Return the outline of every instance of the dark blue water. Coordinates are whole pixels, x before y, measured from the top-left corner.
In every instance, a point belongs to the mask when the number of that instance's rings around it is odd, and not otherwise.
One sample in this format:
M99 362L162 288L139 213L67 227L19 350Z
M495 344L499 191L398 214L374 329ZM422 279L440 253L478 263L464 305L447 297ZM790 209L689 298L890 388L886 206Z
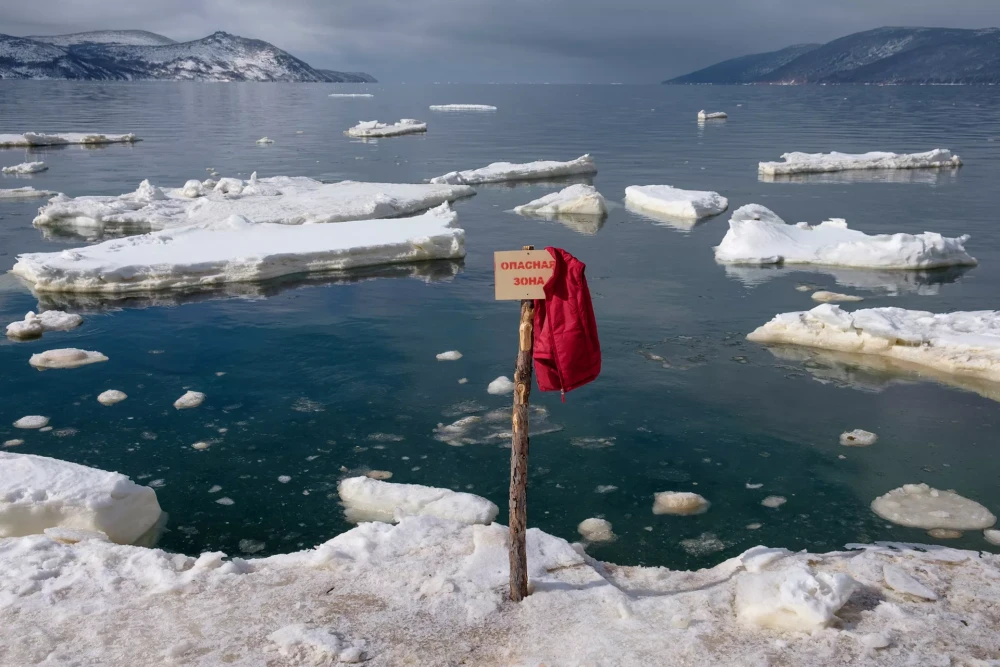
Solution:
M967 272L910 276L844 271L772 270L726 271L711 254L727 229L726 215L684 231L632 214L618 204L599 230L525 219L505 211L554 190L551 184L485 188L456 206L470 253L463 263L308 281L283 281L254 288L108 304L80 299L66 304L87 318L81 329L27 343L0 342L0 439L26 438L18 450L116 470L153 485L170 518L160 546L189 553L218 549L237 555L241 540L263 541L265 554L311 546L349 528L336 499L337 480L370 468L392 471L392 480L471 490L506 507L509 450L499 441L454 448L433 438L435 428L467 413L507 407L511 398L487 395L490 380L513 371L518 313L516 303L492 301L492 252L530 244L563 246L586 262L605 354L600 380L567 396L532 394L561 430L532 439L528 522L570 540L585 517L605 516L619 540L590 550L602 560L687 567L709 565L757 543L828 551L849 542L891 539L933 542L923 531L889 526L868 510L871 499L901 484L920 481L961 493L1000 512L997 401L917 376L877 371L856 360L767 351L743 337L776 313L814 306L800 283L864 295L864 306L896 306L937 311L996 308L1000 277L1000 231L996 223L997 142L997 90L951 87L370 86L373 99L330 99L331 85L0 83L0 131L135 131L145 140L133 146L0 151L0 165L42 158L51 170L31 178L3 178L0 187L34 186L73 194L123 194L145 178L160 186L178 186L213 167L224 175L300 175L318 178L410 182L499 160L569 159L591 152L600 170L593 182L608 199L620 203L627 185L660 183L723 192L733 208L755 201L792 221L841 217L865 232L971 233L967 249L982 262ZM966 161L961 171L905 177L760 183L755 164L788 151L920 151L950 147ZM46 239L30 223L40 202L0 202L0 269L9 270L19 252L57 249L82 242L72 238ZM342 136L357 120L428 119L428 134L364 143ZM26 363L32 352L70 346L102 351L111 361L74 370L38 372ZM663 490L694 490L713 502L709 513L694 517L653 516L652 494ZM0 277L0 322L13 321L40 303L10 275ZM843 448L837 436L855 427L878 432L879 442L870 448ZM494 103L492 114L431 114L428 104ZM44 434L5 426L27 413L48 415L55 430ZM175 411L171 403L189 387L209 395L197 410ZM726 549L707 552L679 543L713 533ZM700 108L729 111L729 121L699 126L694 117ZM99 391L124 390L130 399L110 409L96 403ZM981 534L972 532L949 544L986 549ZM453 348L465 354L459 362L436 362L434 354ZM768 494L788 497L778 510L759 505ZM254 145L264 134L275 144Z

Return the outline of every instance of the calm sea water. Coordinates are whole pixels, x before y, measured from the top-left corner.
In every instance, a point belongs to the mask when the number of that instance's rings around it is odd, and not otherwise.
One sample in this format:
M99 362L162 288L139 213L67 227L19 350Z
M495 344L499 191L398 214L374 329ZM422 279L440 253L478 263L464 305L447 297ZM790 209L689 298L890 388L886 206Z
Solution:
M529 524L572 540L581 519L600 515L612 521L618 540L589 548L598 558L630 564L706 566L758 543L826 551L856 540L935 541L922 531L887 525L868 509L872 498L904 483L921 481L969 496L1000 512L998 402L918 376L875 370L853 359L766 350L743 337L776 313L814 306L799 283L862 294L865 306L896 306L936 311L997 308L1000 285L1000 229L996 221L998 179L996 89L962 87L369 86L373 99L329 99L328 93L359 88L327 85L107 84L1 82L0 131L135 131L145 140L131 147L0 150L0 164L42 158L51 170L29 178L4 177L0 187L35 186L77 195L131 192L144 177L161 186L177 186L213 167L224 175L300 175L323 179L410 182L499 160L569 159L591 152L601 170L593 182L610 201L621 202L626 185L662 183L722 192L734 208L755 201L792 221L842 217L862 231L971 233L967 248L982 264L968 271L912 275L820 270L728 270L714 262L712 250L727 230L726 215L683 230L631 213L618 204L600 228L525 219L506 211L554 190L552 183L483 188L456 207L468 238L465 262L323 280L282 281L257 288L109 304L83 300L66 304L87 317L81 329L28 343L0 342L0 440L23 437L18 450L120 471L154 487L170 518L158 544L169 550L275 553L311 546L349 528L335 494L338 479L369 468L392 471L392 480L471 490L506 508L509 451L501 441L454 448L432 437L438 424L508 406L511 398L487 395L487 382L514 369L517 303L492 301L492 251L530 244L563 246L586 262L604 351L604 375L566 398L534 392L532 402L550 411L542 426L562 429L533 438L530 461ZM965 159L961 171L768 183L757 181L756 163L788 151L921 151L949 147ZM0 202L0 269L10 269L18 253L79 245L79 238L46 238L30 224L40 202ZM26 363L31 353L66 345L102 351L111 361L74 370L37 372ZM341 134L358 120L428 119L429 134L362 143ZM653 516L654 491L695 490L713 502L710 512L696 517ZM12 321L40 305L25 287L7 275L0 277L0 322ZM485 102L501 109L491 114L431 114L428 104ZM855 427L878 432L879 442L870 448L841 448L838 435ZM17 431L8 424L27 413L51 416L52 432ZM176 411L170 404L189 387L209 395L199 409ZM110 388L126 391L130 399L110 409L96 403L96 394ZM729 121L698 126L694 116L699 109L729 111ZM988 549L978 532L948 544ZM434 354L453 348L465 354L459 362L436 362ZM768 494L788 498L778 510L760 506ZM253 142L264 134L276 142L263 148Z

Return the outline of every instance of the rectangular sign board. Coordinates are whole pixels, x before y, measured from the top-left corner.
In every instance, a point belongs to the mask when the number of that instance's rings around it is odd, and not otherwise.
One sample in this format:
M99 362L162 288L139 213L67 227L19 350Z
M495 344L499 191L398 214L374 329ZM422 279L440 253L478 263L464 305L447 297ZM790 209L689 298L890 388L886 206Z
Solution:
M541 250L496 251L494 259L495 281L495 300L545 299L544 286L553 274L555 262L547 251Z

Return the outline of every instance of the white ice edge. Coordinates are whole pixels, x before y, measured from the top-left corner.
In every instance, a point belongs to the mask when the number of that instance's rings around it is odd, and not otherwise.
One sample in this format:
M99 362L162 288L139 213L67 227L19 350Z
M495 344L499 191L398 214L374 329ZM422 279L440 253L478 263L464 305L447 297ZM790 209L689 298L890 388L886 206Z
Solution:
M133 143L141 140L133 133L116 135L112 134L90 133L64 133L52 134L28 132L23 134L0 134L0 148L17 147L71 145L95 145L115 143Z
M469 185L510 181L540 179L592 174L597 172L593 158L588 154L567 162L549 161L539 161L524 163L496 162L482 168L463 171L454 171L430 180L431 184L464 184Z

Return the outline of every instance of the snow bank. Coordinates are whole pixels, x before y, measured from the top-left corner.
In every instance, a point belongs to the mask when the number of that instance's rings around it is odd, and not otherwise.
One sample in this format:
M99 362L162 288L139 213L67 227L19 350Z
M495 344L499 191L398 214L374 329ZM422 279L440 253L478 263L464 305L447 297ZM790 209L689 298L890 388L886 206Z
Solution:
M698 120L702 121L707 120L725 119L729 117L726 112L707 112L701 109L698 113Z
M274 223L294 225L395 217L414 214L456 199L476 194L472 188L461 186L373 183L346 181L330 184L303 177L277 177L258 179L253 174L250 180L223 179L217 183L207 181L197 188L189 181L183 188L161 189L144 180L135 192L116 196L85 196L72 198L61 194L41 208L33 223L36 227L118 231L125 232L155 230L197 224L219 223L232 215L238 215L256 223Z
M871 236L849 228L843 219L832 219L813 226L806 223L787 224L771 211L761 205L752 204L736 209L730 221L730 228L714 253L718 262L759 265L776 264L813 264L863 268L904 269L923 269L956 266L974 266L977 261L965 252L964 244L970 236L947 238L931 231L916 235L902 233Z
M457 259L465 256L464 231L456 226L457 216L446 204L419 216L405 219L366 220L327 225L288 225L252 222L236 215L215 223L200 224L107 241L91 246L54 253L32 253L20 255L12 271L32 283L36 292L75 292L113 294L215 286L230 283L257 282L280 277L440 259Z
M45 333L51 331L69 331L82 324L83 318L79 315L56 310L49 310L37 315L30 311L26 314L24 320L8 324L6 328L6 335L10 338L17 340L27 340L41 337Z
M44 162L38 161L34 162L27 162L15 165L3 167L1 171L5 174L28 174L41 172L48 169Z
M83 350L75 348L64 348L50 350L40 353L33 354L29 360L30 365L40 370L55 369L69 369L100 362L108 361L108 357L99 352Z
M47 134L30 132L19 135L15 134L0 134L0 148L40 146L54 146L71 144L90 145L95 145L115 143L133 143L141 140L134 134L112 135L84 133Z
M809 311L780 314L747 336L749 340L760 343L799 345L837 351L890 357L895 360L932 368L941 372L1000 382L1000 311L959 311L941 314L890 307L857 310L850 314L834 304L823 304Z
M499 511L497 506L484 498L471 494L420 485L391 483L362 476L342 480L338 485L338 492L345 507L345 513L349 521L355 522L370 521L399 521L404 515L427 515L468 524L490 524L496 517Z
M728 200L715 192L707 191L684 190L666 185L657 185L639 186L626 187L626 203L633 207L656 214L686 220L697 220L719 214L728 208Z
M574 184L558 192L553 193L514 208L514 212L521 215L548 218L557 217L561 215L577 215L602 216L607 214L607 206L605 198L592 185L580 184Z
M464 184L468 185L521 180L532 180L594 174L598 171L592 158L589 154L568 162L546 161L539 161L521 164L505 162L493 163L484 168L462 171L454 171L430 180L431 184Z
M26 187L7 189L0 189L0 200L7 199L22 199L31 198L50 197L59 194L53 191L43 190L37 190L32 187L28 186Z
M907 484L871 501L871 508L877 515L896 524L928 530L937 529L966 530L986 529L993 526L997 519L988 509L976 502L961 496L952 491L943 491L929 487L927 484Z
M960 167L962 163L959 157L944 149L936 149L924 153L902 154L887 152L871 152L862 154L828 153L811 153L794 152L786 153L781 156L783 162L759 162L759 173L765 175L782 175L860 170L941 168Z
M428 108L433 111L497 111L497 106L474 104L447 104L445 105L432 105Z
M114 542L125 544L134 542L156 523L161 513L154 489L136 484L123 475L46 457L0 452L0 537L12 537L42 533L46 528L61 527L103 532Z
M426 123L413 119L403 119L393 124L388 124L377 121L361 121L355 126L345 131L346 135L352 137L370 138L387 137L426 132L427 128Z

